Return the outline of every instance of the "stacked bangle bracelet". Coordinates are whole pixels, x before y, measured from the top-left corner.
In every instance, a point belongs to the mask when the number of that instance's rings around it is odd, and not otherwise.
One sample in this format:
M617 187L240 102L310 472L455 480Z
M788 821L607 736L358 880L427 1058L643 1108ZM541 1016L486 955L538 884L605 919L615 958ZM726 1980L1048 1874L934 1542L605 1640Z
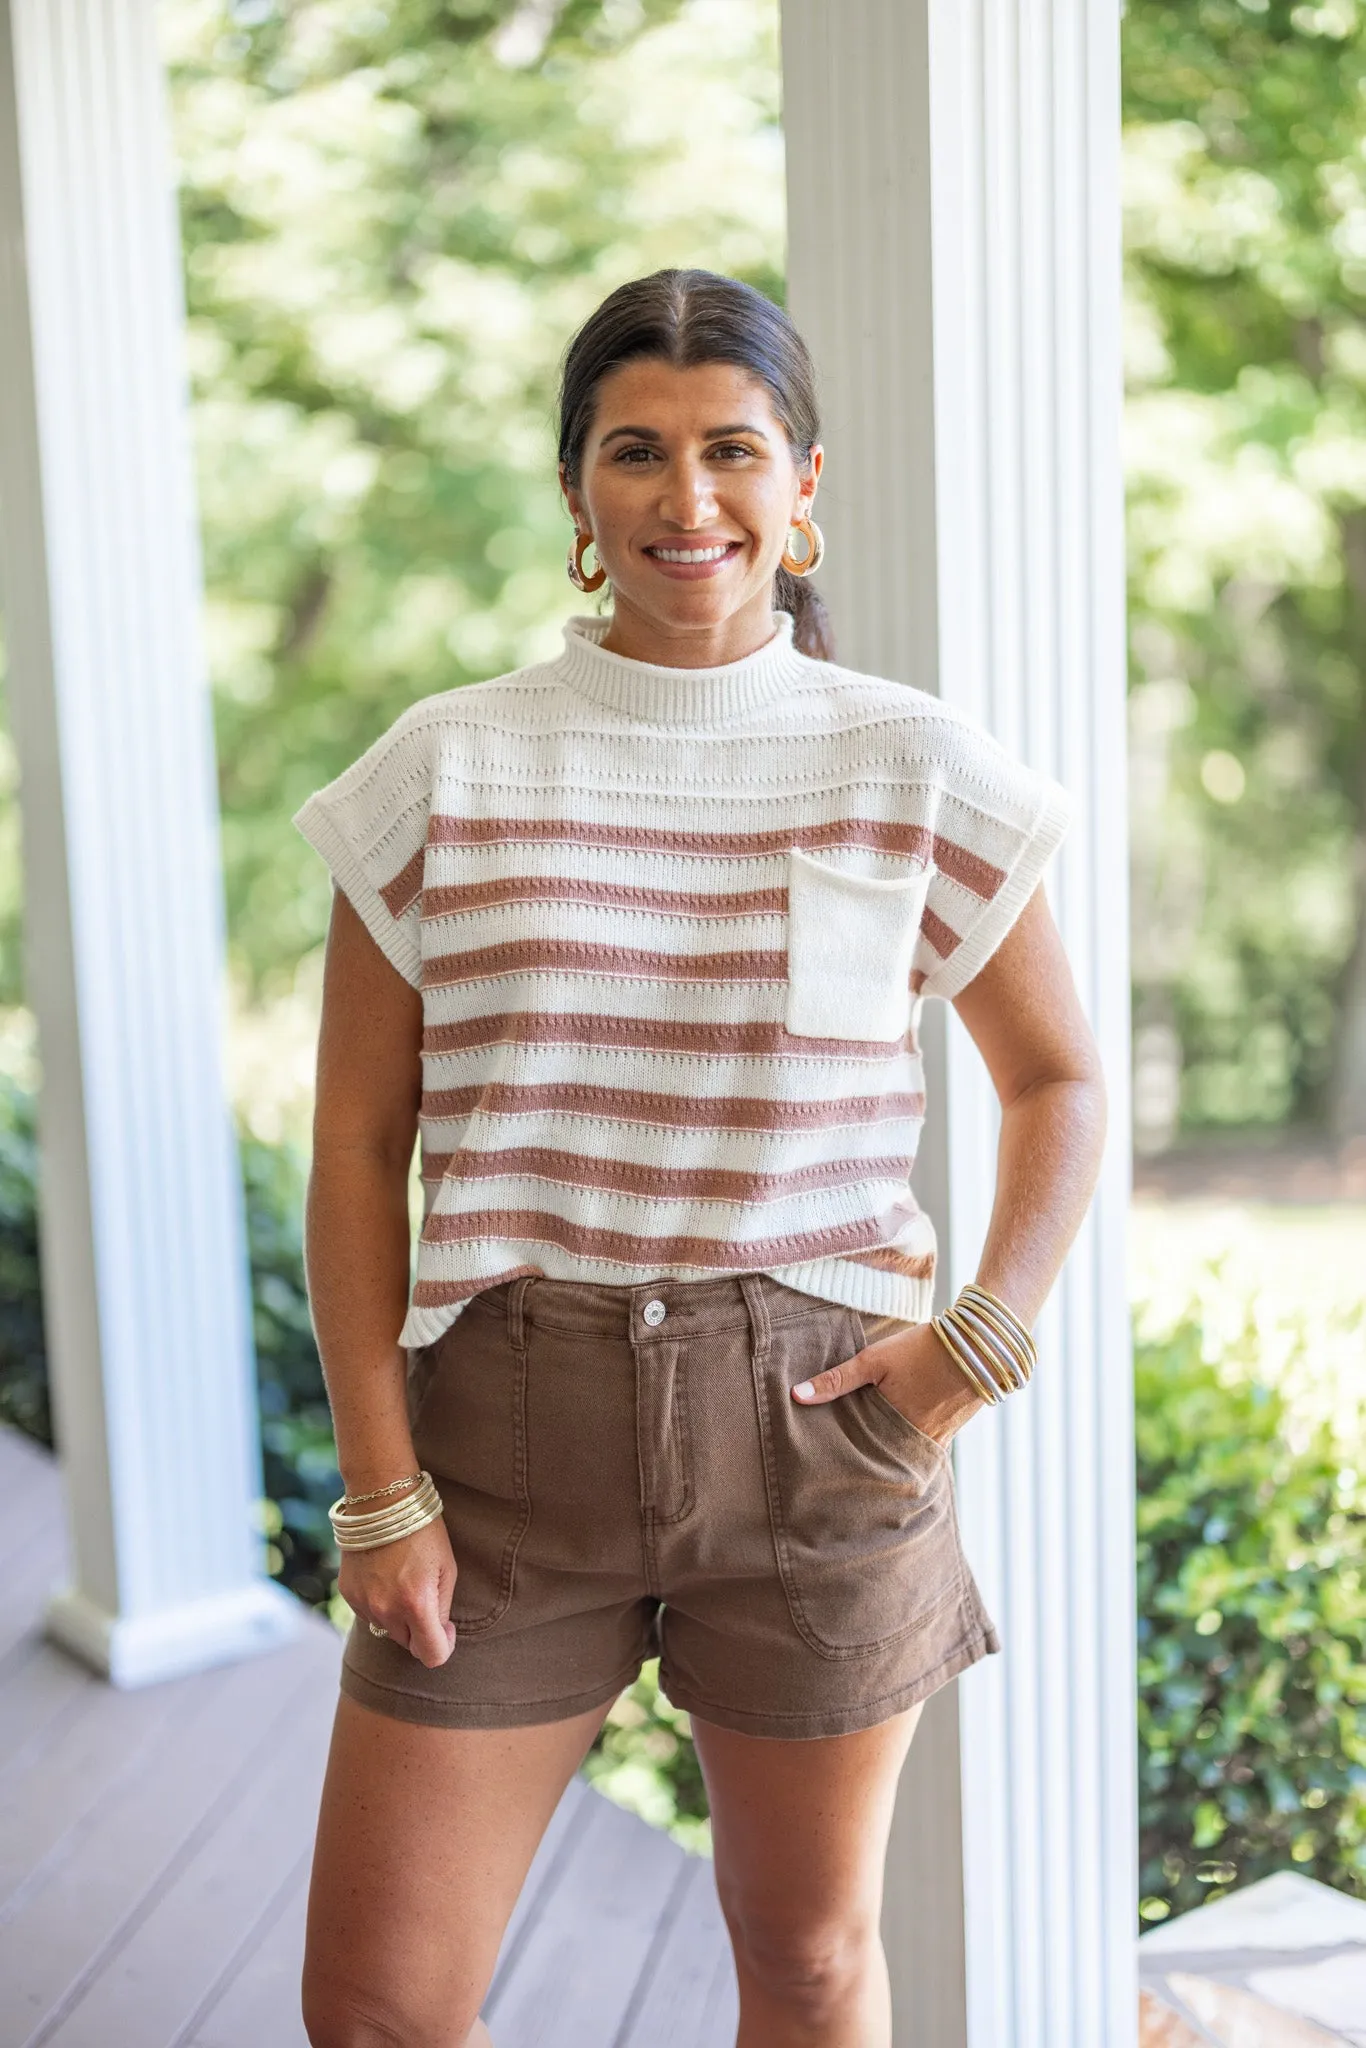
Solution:
M1006 1394L1020 1390L1031 1378L1038 1354L1028 1329L1004 1303L974 1283L963 1288L954 1304L932 1320L931 1327L980 1397L989 1404L996 1404Z
M355 1496L344 1495L328 1509L337 1547L342 1550L377 1547L417 1532L443 1514L443 1503L433 1484L430 1473L424 1469L416 1476L420 1482L415 1491L396 1503L365 1514L347 1513L346 1508L358 1500L373 1499L395 1492L399 1486L412 1484L411 1478L396 1482L369 1495Z

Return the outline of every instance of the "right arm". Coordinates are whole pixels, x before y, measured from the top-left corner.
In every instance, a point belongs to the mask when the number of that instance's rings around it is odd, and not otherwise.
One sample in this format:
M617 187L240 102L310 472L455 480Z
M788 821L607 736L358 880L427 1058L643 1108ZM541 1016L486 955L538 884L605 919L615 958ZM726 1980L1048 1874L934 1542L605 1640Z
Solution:
M334 889L325 956L311 1165L305 1209L305 1260L310 1308L328 1392L344 1491L367 1492L418 1469L406 1411L406 1353L394 1339L407 1311L410 1246L408 1186L421 1091L422 996L385 957L342 889ZM447 1661L456 1636L449 1615L456 1570L445 1526L440 1518L407 1538L341 1556L338 1588L363 1625L373 1620L430 1668Z

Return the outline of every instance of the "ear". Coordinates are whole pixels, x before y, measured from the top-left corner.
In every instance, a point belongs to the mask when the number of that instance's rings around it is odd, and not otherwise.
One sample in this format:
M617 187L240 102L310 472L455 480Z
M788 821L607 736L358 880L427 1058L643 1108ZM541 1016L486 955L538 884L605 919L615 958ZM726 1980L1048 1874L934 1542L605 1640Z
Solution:
M806 465L798 479L798 497L794 517L809 515L823 466L823 447L818 443L813 445Z
M564 465L560 463L558 473L560 489L577 530L588 531L590 526L580 491L569 483Z

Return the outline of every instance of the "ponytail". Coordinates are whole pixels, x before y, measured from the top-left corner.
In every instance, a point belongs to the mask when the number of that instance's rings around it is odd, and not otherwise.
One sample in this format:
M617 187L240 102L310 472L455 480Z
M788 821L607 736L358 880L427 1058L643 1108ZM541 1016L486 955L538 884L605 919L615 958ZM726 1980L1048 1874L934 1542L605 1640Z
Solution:
M802 653L816 659L834 662L836 657L833 627L828 611L819 593L807 578L797 576L780 566L775 579L774 609L791 613L794 619L793 644Z

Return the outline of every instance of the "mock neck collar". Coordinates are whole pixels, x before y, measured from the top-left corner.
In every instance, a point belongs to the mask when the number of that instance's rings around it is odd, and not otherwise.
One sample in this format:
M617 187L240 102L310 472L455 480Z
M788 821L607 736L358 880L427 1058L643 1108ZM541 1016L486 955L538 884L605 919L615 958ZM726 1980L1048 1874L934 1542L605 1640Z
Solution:
M603 648L600 643L610 628L612 617L573 616L563 625L564 652L556 664L568 685L579 694L649 725L705 725L732 718L784 693L794 679L800 658L792 643L794 620L789 612L773 612L773 638L744 658L718 666L696 668L646 663Z

